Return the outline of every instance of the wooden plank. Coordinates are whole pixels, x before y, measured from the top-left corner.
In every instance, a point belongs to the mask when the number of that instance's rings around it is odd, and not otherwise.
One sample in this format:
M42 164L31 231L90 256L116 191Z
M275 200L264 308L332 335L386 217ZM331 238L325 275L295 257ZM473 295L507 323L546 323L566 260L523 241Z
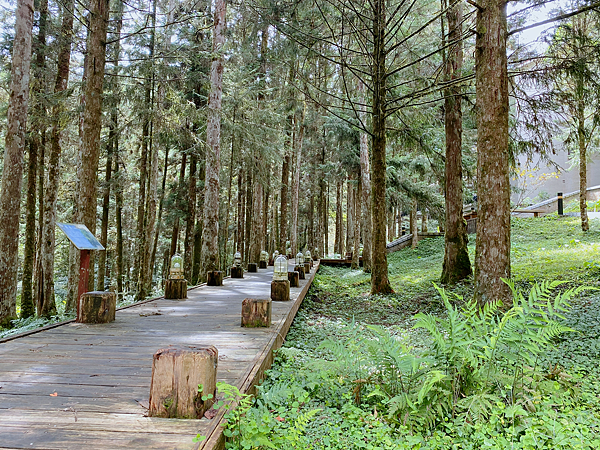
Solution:
M0 448L77 449L162 448L191 448L196 431L180 425L168 428L147 421L144 417L148 401L152 356L156 350L172 345L213 344L219 349L218 379L239 386L247 382L256 383L272 360L272 349L281 344L283 337L277 333L286 332L300 302L273 305L272 328L251 330L240 328L241 301L250 295L259 298L268 298L272 273L263 271L240 280L228 280L224 287L194 289L184 303L157 299L121 311L114 323L94 326L70 323L0 343ZM313 275L303 283L291 291L292 300L305 295ZM206 424L205 435L220 428L216 418Z
M179 434L186 433L194 435L202 428L208 425L209 419L194 420L186 419L166 419L140 416L139 414L130 414L80 411L73 409L59 410L50 415L43 411L35 410L20 411L16 415L14 410L0 409L0 427L54 428L59 429L73 429L93 431L121 432L130 433L140 433L143 429L143 433L160 434Z
M123 433L96 431L92 433L88 433L76 430L30 428L26 427L6 427L0 424L0 434L2 445L18 449L55 450L80 450L84 449L107 450L127 449L132 450L189 450L193 444L192 440L195 435L189 434L178 435L174 434L164 435L156 435L145 433Z

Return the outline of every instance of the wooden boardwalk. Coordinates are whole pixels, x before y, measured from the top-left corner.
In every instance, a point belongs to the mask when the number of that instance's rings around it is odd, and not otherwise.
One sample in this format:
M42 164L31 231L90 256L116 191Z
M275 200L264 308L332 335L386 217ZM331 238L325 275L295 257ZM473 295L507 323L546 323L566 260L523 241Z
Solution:
M174 344L215 345L219 352L218 380L236 385L243 391L250 391L271 364L273 350L280 346L316 270L291 291L292 302L273 302L273 320L271 328L251 329L240 327L241 302L246 297L269 298L272 273L271 268L255 273L246 273L243 279L225 279L222 287L202 286L188 291L188 300L178 301L159 299L117 311L116 321L106 325L87 325L72 323L0 343L0 449L107 449L184 449L221 447L223 442L220 424L222 413L211 419L189 420L146 418L151 377L152 356L157 350ZM209 437L199 445L192 442L198 432Z

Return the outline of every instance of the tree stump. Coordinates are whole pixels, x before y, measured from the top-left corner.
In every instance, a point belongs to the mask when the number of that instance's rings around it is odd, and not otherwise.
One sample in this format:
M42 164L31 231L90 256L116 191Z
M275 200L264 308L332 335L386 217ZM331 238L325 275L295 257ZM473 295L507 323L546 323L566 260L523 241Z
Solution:
M267 267L267 261L259 261L259 268L262 269L266 269Z
M165 285L165 291L164 298L174 300L187 299L187 280L183 279L167 279Z
M213 404L216 390L216 378L218 359L218 350L213 346L182 346L158 350L153 357L152 373L149 404L149 416L154 417L192 419L200 419ZM203 387L199 393L199 385Z
M207 274L207 286L222 286L223 284L223 273L220 271L208 271Z
M305 276L304 265L297 265L294 267L294 271L297 271L299 274L299 279L305 279Z
M115 320L116 306L116 294L112 292L100 291L89 292L83 293L79 299L79 305L77 309L77 317L76 321L80 323L95 324L108 323Z
M310 272L311 266L309 262L305 262L304 265L304 269L306 274L309 274Z
M276 301L290 301L290 280L273 280L271 284L271 300Z
M242 267L241 266L239 267L234 266L232 267L231 268L231 278L243 278L243 273L244 271Z
M255 263L249 263L248 266L248 272L257 272L257 264Z
M270 327L271 323L271 319L272 307L270 299L257 299L245 298L242 303L241 324L242 327Z
M299 287L299 272L297 271L289 271L288 274L288 279L290 283L290 287Z

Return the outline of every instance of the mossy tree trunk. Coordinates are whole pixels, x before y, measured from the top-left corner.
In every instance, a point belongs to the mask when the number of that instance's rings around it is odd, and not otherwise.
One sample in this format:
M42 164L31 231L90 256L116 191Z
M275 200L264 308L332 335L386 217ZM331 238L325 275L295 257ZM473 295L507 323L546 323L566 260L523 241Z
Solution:
M506 43L507 33L506 0L482 0L477 11L476 28L476 81L478 134L477 149L478 157L477 161L478 199L475 268L475 297L481 305L494 300L503 300L507 306L511 300L511 293L509 288L501 279L511 277L510 250L510 193L509 170L508 127L509 112Z
M17 272L18 264L18 240L24 151L26 142L25 135L26 130L29 93L32 29L34 5L32 0L18 0L17 5L15 25L15 36L12 55L11 80L4 154L4 170L2 176L0 198L0 321L16 316Z
M454 85L445 91L445 129L446 143L445 176L445 252L441 280L442 284L452 284L471 275L472 273L467 246L468 241L466 224L463 218L462 144L462 116L461 101L462 89L460 85ZM446 13L449 28L448 42L456 42L449 50L445 65L445 71L446 81L452 81L462 76L463 51L462 40L462 5L458 1Z
M219 228L219 213L220 155L222 95L223 81L223 58L222 51L225 41L226 13L226 0L216 0L214 12L213 31L213 57L210 76L211 82L211 91L209 96L207 130L206 162L205 177L203 235L201 257L202 268L200 278L204 281L206 272L218 270L219 266L218 242Z

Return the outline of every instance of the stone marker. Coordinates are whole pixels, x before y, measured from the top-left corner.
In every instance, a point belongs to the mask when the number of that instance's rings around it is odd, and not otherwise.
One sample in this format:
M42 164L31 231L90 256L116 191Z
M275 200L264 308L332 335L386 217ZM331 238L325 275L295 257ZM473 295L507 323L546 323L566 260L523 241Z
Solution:
M305 274L304 265L298 265L294 267L294 271L297 271L299 274L299 279L305 279Z
M164 298L172 300L187 299L187 281L184 279L167 279L165 285L165 293Z
M244 271L242 267L241 266L239 267L234 266L232 267L231 268L231 278L243 278L243 273Z
M299 287L299 272L297 271L292 271L288 272L288 279L290 282L290 287Z
M245 298L242 303L241 324L242 327L270 327L271 323L272 307L270 299L259 299Z
M306 274L309 274L310 272L311 266L309 262L305 262L304 265L304 269Z
M77 316L76 321L80 323L95 324L108 323L115 320L116 306L116 293L104 291L85 292L80 296L77 311Z
M213 404L216 391L216 376L218 360L218 350L213 346L180 346L158 350L153 357L153 362L148 415L152 417L191 419L200 419ZM203 387L199 393L199 385ZM204 395L206 400L201 400Z
M255 263L249 263L248 266L248 272L257 272L257 264Z
M290 280L273 280L271 284L271 299L274 301L290 301ZM289 271L288 276L289 278Z
M223 286L223 273L220 271L208 271L207 274L207 286Z
M266 269L267 267L267 261L259 261L259 268L262 269Z

